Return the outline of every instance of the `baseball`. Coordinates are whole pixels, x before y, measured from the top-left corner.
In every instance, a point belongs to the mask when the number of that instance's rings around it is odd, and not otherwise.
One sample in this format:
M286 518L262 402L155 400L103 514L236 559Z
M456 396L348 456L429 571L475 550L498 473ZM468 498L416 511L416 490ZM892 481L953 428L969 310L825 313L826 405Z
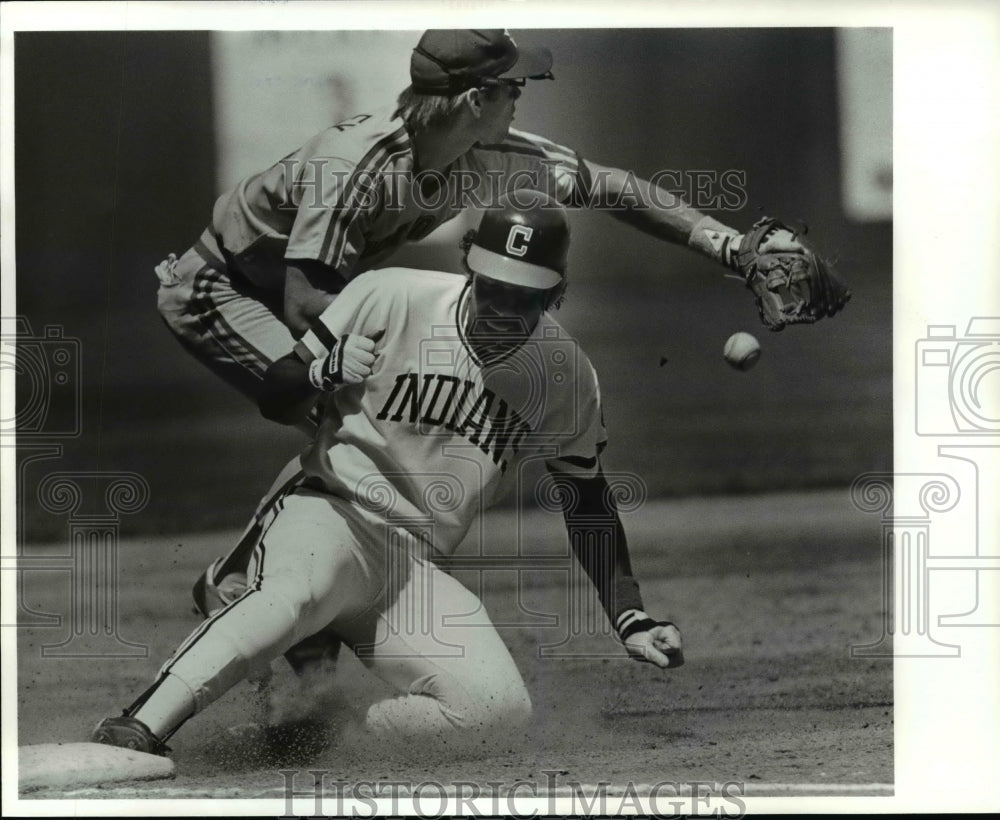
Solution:
M757 362L761 354L761 348L759 343L753 335L742 331L733 334L727 341L724 348L724 357L728 364L736 369L746 371L752 368Z

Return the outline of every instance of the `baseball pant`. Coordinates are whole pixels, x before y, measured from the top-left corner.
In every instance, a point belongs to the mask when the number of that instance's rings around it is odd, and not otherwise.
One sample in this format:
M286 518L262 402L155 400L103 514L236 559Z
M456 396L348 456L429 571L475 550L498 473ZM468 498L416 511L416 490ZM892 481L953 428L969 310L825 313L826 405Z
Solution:
M230 276L221 248L208 228L192 247L178 259L170 257L156 268L160 283L158 294L158 309L167 326L190 353L228 383L256 401L264 372L270 363L292 351L295 342L283 319L283 293L257 287L241 276Z
M365 726L377 735L409 739L453 736L456 729L511 731L527 724L531 704L520 673L477 596L431 562L428 542L337 497L300 487L277 504L254 550L246 593L199 626L160 671L182 680L194 695L195 711L200 711L251 672L324 627L336 633L368 667L402 694L370 706Z

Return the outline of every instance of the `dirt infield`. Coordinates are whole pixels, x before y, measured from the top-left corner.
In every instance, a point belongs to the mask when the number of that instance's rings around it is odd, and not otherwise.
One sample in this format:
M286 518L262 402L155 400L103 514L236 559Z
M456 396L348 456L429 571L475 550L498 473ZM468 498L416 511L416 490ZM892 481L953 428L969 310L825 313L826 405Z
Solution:
M258 750L234 743L224 730L262 715L265 700L246 682L187 724L171 742L178 777L168 784L128 784L71 795L75 797L249 797L280 794L286 779L278 769L328 770L338 781L470 783L534 784L540 788L567 788L573 783L738 782L751 794L755 784L830 784L830 791L893 783L892 664L887 660L852 660L849 646L874 642L882 633L880 522L855 510L846 491L651 502L624 518L648 610L677 621L684 633L686 666L671 673L626 660L608 635L571 627L581 618L566 617L566 571L458 570L455 574L475 591L482 580L484 603L510 647L530 690L536 717L528 737L506 737L457 761L428 750L363 749L340 733L326 751L311 758L265 759ZM209 557L228 548L233 532L179 539L134 539L120 545L119 635L139 657L60 657L51 647L65 642L74 619L52 626L22 626L19 635L19 745L83 740L99 718L119 711L149 684L159 665L197 623L188 603L190 582ZM518 521L510 511L492 512L460 554L517 556L515 532L522 532L521 554L557 556L566 549L560 516L534 513ZM337 672L334 697L336 713L346 719L389 691L345 650ZM38 613L68 613L67 573L25 572L22 605ZM294 695L296 683L282 662L276 662L271 697ZM27 548L31 555L66 553L66 544ZM31 797L67 796L40 792Z

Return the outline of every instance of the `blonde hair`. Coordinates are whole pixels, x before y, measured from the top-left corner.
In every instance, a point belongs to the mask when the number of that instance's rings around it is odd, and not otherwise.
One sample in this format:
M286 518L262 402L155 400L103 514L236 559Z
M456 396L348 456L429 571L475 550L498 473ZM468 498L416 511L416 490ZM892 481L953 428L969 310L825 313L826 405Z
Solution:
M425 130L447 123L462 104L462 95L425 94L414 91L412 86L409 86L398 95L396 115L401 118L415 131Z
M397 98L396 116L402 118L413 131L427 130L447 124L464 103L464 90L453 95L441 94L428 94L415 91L412 85L404 89ZM499 90L497 86L488 86L481 89L489 98L495 96Z

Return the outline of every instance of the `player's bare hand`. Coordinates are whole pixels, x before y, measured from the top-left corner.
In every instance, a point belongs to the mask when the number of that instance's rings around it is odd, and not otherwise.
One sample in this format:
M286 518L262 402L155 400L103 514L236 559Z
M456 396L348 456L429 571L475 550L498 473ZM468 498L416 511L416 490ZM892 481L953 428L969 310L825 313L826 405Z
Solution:
M651 663L661 668L676 668L684 664L682 637L678 627L671 622L654 620L640 610L629 610L618 617L619 634L630 657L638 661Z
M615 622L619 637L625 646L625 650L633 660L654 664L662 669L673 669L684 664L684 646L681 640L681 633L677 626L669 621L656 621L640 609L628 609L620 614Z
M385 331L380 331L368 336L346 334L340 338L325 358L313 361L309 368L309 378L314 387L324 391L332 391L346 385L361 384L371 373L377 358L375 348Z

